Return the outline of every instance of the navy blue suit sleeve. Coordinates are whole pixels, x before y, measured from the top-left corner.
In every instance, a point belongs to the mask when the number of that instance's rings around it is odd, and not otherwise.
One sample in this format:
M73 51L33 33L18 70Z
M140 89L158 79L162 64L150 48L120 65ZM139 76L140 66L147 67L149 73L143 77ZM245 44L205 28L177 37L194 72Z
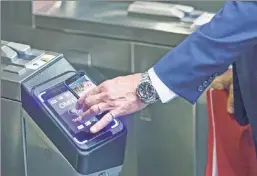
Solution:
M249 50L257 44L257 2L251 1L245 2L241 1L231 1L226 3L220 11L219 10L210 22L204 25L188 37L175 48L166 54L154 67L155 72L165 85L178 95L190 102L194 104L199 97L212 81L216 75L225 71L229 65L233 63L241 55Z

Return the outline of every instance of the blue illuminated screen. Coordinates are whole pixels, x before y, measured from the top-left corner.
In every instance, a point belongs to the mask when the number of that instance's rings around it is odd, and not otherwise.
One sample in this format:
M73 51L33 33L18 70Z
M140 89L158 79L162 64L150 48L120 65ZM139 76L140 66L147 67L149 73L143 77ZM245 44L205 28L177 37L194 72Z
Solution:
M50 105L58 114L69 127L72 131L75 134L79 133L78 132L86 130L87 126L91 125L90 124L90 122L88 118L86 118L79 122L74 122L74 119L78 117L84 111L80 110L77 110L75 107L77 100L77 98L69 91L65 91L47 100ZM91 120L95 120L97 121L99 120L95 117L93 117L89 119Z

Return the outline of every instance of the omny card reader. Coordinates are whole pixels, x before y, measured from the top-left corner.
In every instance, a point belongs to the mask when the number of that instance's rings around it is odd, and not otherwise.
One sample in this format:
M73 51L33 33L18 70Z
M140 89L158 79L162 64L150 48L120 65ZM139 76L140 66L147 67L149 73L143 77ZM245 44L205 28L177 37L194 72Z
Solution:
M12 47L22 46L22 44L10 43L2 41L2 49L7 51L5 63L15 63L8 66L16 66L26 61L27 65L23 63L23 73L15 74L20 76L24 73L24 78L21 82L21 96L22 108L27 112L29 116L49 139L64 157L76 172L80 175L105 176L115 176L120 174L124 159L125 148L127 131L124 125L118 118L113 120L109 125L98 133L94 134L89 131L90 127L96 123L103 115L95 116L83 119L82 121L76 122L74 120L82 111L75 108L77 99L64 82L69 78L76 74L76 70L72 67L62 55L57 53L51 53L52 57L48 60L42 56L46 53L37 50L37 55L32 55L28 52L21 52L21 57L28 58L21 61L14 58L18 56L8 57L9 50L15 52ZM35 65L33 71L33 58L37 61L40 66ZM85 74L89 80L94 76ZM33 74L26 73L26 69L28 71ZM11 74L12 72L6 73Z

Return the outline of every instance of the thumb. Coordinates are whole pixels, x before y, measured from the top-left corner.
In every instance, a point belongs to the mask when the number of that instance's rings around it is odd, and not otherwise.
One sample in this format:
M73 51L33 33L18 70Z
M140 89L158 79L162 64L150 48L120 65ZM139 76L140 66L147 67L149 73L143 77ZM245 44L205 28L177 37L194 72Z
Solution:
M234 112L234 100L233 89L233 85L232 83L229 87L229 94L227 102L227 109L228 113L233 114Z

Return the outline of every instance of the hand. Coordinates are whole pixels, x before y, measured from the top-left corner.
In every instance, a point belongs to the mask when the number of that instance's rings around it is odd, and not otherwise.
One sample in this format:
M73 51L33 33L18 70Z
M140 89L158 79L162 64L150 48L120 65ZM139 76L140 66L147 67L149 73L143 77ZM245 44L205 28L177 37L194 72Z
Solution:
M215 79L212 83L211 86L213 89L225 90L228 91L229 94L227 102L227 109L228 113L233 114L234 112L234 104L233 87L233 75L231 70L229 70L223 74Z
M105 127L115 118L121 116L127 115L139 111L147 106L137 97L136 90L137 87L140 82L141 74L135 74L127 76L119 77L109 80L108 80L84 93L78 101L76 107L78 109L83 109L84 113L74 121L78 121L84 118L97 115L104 112L110 111L102 117L95 125L90 128L91 132L94 133L98 132Z

